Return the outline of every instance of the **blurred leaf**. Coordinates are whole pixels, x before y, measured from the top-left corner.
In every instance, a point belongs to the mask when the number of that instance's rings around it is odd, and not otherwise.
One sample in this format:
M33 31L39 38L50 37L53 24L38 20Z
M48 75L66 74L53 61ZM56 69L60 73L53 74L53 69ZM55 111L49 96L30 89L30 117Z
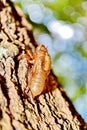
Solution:
M84 86L80 86L82 87L79 87L77 91L75 93L72 99L71 99L73 102L82 95L86 93L86 87Z

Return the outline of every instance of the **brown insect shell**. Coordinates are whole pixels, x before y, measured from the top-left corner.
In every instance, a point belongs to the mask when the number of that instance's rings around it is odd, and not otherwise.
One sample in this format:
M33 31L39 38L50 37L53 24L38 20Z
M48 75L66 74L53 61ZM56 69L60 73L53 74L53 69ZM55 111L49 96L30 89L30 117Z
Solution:
M51 63L50 56L48 54L47 50L44 45L41 44L37 47L36 52L34 56L35 60L34 59L34 64L29 75L29 85L28 85L30 89L33 96L33 98L39 95L44 91L46 84L46 80L50 72L51 67Z

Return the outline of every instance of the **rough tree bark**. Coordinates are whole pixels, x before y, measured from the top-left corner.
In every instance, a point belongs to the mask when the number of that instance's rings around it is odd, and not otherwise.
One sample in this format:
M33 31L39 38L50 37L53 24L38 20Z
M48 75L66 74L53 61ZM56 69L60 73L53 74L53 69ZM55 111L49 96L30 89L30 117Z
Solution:
M23 53L24 53L26 49L30 49L34 55L37 45L32 34L32 26L28 23L23 15L19 10L14 7L12 3L8 0L0 0L0 130L86 130L87 128L84 121L81 117L76 111L71 103L60 85L56 79L56 77L51 73L49 76L49 80L52 82L48 82L47 86L49 87L49 92L42 94L37 98L39 99L33 99L30 91L29 94L26 98L24 91L27 86L27 73L29 66L26 58L24 58L20 60L18 60L18 56Z

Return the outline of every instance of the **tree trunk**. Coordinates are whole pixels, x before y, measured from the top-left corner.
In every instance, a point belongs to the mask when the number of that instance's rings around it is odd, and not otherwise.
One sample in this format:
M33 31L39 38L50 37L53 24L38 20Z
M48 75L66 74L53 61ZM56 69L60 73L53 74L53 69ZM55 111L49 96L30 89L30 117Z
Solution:
M34 99L32 96L31 91L29 91L28 95L25 94L25 90L28 84L27 83L28 72L32 69L29 65L27 61L27 58L25 57L21 59L17 58L22 54L25 53L26 49L32 50L31 51L33 55L37 46L37 45L32 34L32 27L26 20L26 19L20 10L13 5L9 0L0 0L0 130L85 130L87 129L86 124L79 114L78 114L69 100L61 86L58 82L55 76L51 72L47 79L49 79L46 86L46 87L50 88L46 92L41 94L41 95Z

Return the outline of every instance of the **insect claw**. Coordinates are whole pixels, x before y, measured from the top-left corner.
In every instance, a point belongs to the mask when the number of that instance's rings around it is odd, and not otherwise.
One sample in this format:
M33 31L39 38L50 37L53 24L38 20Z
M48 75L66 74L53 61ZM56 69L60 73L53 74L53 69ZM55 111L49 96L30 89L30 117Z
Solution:
M30 50L26 50L26 56L27 54L29 58L30 57L32 60L33 58L33 56Z

